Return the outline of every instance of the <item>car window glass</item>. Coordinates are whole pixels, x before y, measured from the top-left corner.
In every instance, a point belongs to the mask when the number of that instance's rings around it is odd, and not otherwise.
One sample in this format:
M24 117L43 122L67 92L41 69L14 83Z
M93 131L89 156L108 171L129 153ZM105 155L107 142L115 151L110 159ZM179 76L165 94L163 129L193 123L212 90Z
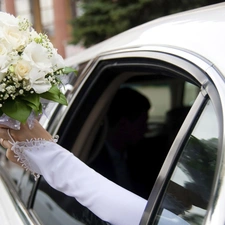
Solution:
M196 95L199 91L199 88L196 86L188 82L185 82L184 87L183 105L186 106L191 106L193 103L196 97Z
M164 83L160 84L156 83L157 84L141 85L133 85L133 88L137 89L139 91L150 99L152 104L151 110L149 112L149 122L165 122L166 116L166 112L170 110L171 108L171 93L169 84ZM160 95L165 96L159 100L161 101L158 100L158 96Z
M195 127L184 148L170 181L166 191L158 213L157 220L154 224L166 224L166 222L170 224L177 224L176 220L183 221L178 224L185 224L198 225L202 224L207 211L206 211L209 201L210 194L212 186L216 163L218 144L218 125L217 120L211 101L209 101L201 115ZM173 220L175 222L168 222Z
M63 224L70 225L107 225L108 223L101 220L86 208L81 205L72 197L70 197L54 189L47 184L43 177L39 181L39 186L36 195L33 207L34 210L37 215L42 223L42 224L47 225L51 224L58 225L65 225Z
M173 94L172 87L177 86L179 90L183 93L184 82L182 79L163 76L157 79L153 79L149 76L142 80L142 78L134 77L121 84L117 92L118 94L120 90L129 89L133 90L143 96L138 101L131 92L127 97L119 96L116 101L113 97L112 102L117 101L119 103L113 103L114 107L110 105L106 114L106 121L103 122L104 138L101 148L93 146L91 154L87 164L104 176L123 187L147 199L153 186L170 147L178 131L190 108L183 105L183 101L180 101L176 96L179 92ZM147 129L145 129L144 136L139 137L142 131L138 123L141 124L145 120L139 119L133 122L131 117L138 113L143 106L141 102L143 97L150 103L150 107L148 111ZM115 120L120 114L123 115L121 120L118 120L117 128L114 129L111 121ZM150 164L149 162L153 154L157 164ZM199 92L195 91L195 98ZM185 92L192 91L192 88ZM126 143L120 140L124 139ZM126 145L126 148L120 146ZM151 176L148 175L151 170Z

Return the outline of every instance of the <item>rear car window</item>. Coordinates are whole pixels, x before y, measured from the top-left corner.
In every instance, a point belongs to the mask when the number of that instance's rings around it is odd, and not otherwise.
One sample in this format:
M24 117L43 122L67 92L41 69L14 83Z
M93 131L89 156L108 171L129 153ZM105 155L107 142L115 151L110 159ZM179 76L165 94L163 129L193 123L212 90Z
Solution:
M219 130L216 115L210 100L206 105L199 119L186 144L176 166L168 185L159 210L158 213L157 219L153 224L169 223L170 219L184 221L180 224L203 224L206 215L213 182L217 158Z

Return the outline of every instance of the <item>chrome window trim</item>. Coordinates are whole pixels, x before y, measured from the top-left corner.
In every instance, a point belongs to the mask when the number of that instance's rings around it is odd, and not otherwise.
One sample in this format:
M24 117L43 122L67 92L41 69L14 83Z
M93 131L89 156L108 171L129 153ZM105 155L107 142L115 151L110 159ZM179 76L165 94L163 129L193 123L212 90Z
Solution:
M197 60L200 68L204 69L210 66L207 61L202 61L186 52L181 51L176 49L172 49L167 47L151 46L147 46L147 50L143 50L144 47L142 47L131 49L127 49L119 50L105 54L101 55L98 57L90 61L89 62L86 67L79 76L75 84L73 92L72 90L73 95L69 104L67 107L59 106L64 109L62 110L59 109L60 113L59 120L53 122L50 127L51 132L53 136L57 134L59 128L63 121L66 114L69 110L73 102L80 90L83 86L98 63L101 61L112 59L127 58L142 58L159 60L176 65L182 65L187 62L186 59L193 60L193 61ZM203 83L205 78L196 68L197 67L192 66L194 78L196 73L199 80L200 78L200 83ZM180 66L182 69L188 66ZM53 131L51 127L55 127Z
M192 74L195 79L200 81L201 84L206 82L207 79L205 77L199 69L200 67L203 71L212 65L206 60L202 60L194 55L191 55L190 53L182 51L178 49L171 48L163 46L145 46L145 48L149 50L143 50L144 47L140 47L132 49L125 49L119 50L105 54L101 55L98 57L90 61L89 62L86 67L82 72L75 83L74 90L72 91L73 95L69 104L67 107L60 106L58 107L60 114L59 119L54 121L48 129L54 137L57 133L66 115L74 101L77 95L82 88L86 81L90 76L92 72L95 68L97 64L101 61L112 59L127 58L142 58L160 60L180 67L184 69L186 68ZM198 68L191 64L193 62L197 62ZM187 62L190 61L191 63Z

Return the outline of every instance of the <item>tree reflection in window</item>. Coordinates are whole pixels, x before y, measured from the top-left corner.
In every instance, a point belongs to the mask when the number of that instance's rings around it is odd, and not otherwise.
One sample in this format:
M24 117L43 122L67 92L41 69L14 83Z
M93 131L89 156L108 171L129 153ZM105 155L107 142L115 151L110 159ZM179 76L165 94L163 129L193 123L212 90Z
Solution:
M176 224L179 220L179 224L201 225L204 219L210 196L216 165L218 145L218 125L216 116L214 110L210 101L209 101L201 115L194 129L185 146L169 183L158 214L157 221L154 223L159 225L164 224Z

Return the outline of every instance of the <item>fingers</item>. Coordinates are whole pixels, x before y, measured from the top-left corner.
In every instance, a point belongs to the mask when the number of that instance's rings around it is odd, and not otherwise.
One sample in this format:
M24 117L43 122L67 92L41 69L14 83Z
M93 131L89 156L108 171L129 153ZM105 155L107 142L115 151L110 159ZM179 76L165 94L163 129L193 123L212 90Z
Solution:
M0 143L2 146L3 147L7 149L11 148L12 145L6 140L5 140L1 138L0 139Z
M18 162L16 156L15 158L15 153L10 149L8 148L6 152L6 157L11 161L19 165L20 165L20 162Z
M6 140L12 142L12 143L15 142L15 141L12 134L10 133L14 130L13 129L5 128L0 127L0 138L3 138L1 139Z
M8 140L12 142L16 141L20 141L18 142L34 139L39 139L52 140L52 136L45 130L37 120L34 120L34 125L32 129L29 128L28 124L21 124L20 126L20 130L9 129L4 127L1 127L0 125L0 138L5 139L3 140Z
M10 129L7 127L0 126L0 143L3 147L7 149L6 153L6 157L11 161L19 165L21 165L19 161L18 162L16 156L14 153L11 149L13 143L16 142L21 142L34 139L39 139L52 140L52 136L45 130L37 120L34 120L34 125L32 129L29 128L28 124L20 124L20 129L18 130Z
M2 146L3 147L7 149L6 153L6 157L11 161L19 165L21 164L17 161L17 158L16 158L14 153L11 149L12 146L8 141L1 138L0 139L0 143Z
M3 147L7 149L6 153L6 157L11 161L19 165L21 165L20 162L18 162L13 151L11 150L12 144L13 143L17 141L20 142L35 139L39 139L52 140L52 136L45 130L37 120L34 121L34 126L31 130L28 125L29 124L21 124L20 126L20 130L15 130L0 126L0 143Z
M21 166L22 165L20 161L18 161L18 158L15 154L11 149L7 149L6 154L6 156L11 162L16 163L16 164Z
M2 140L6 140L13 141L14 140L12 134L11 133L11 129L0 127L0 138L4 139Z
M15 141L12 136L10 132L10 129L7 129L7 133L13 144Z

